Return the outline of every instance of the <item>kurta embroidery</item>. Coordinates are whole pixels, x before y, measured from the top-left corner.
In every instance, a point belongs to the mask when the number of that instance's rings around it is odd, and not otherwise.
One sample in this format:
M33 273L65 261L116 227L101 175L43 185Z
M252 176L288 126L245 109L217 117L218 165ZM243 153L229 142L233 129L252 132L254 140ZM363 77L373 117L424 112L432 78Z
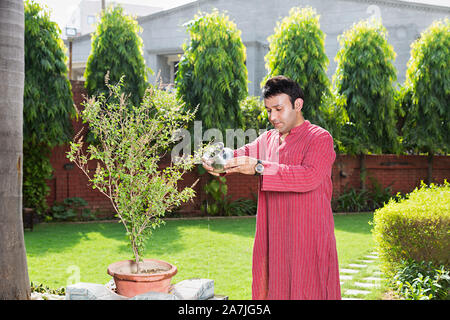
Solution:
M337 251L334 230L334 221L331 208L332 186L331 171L335 156L332 137L327 131L307 121L292 129L280 145L280 135L277 130L271 130L264 133L253 142L235 150L235 156L248 156L261 159L264 165L264 173L260 178L256 230L253 252L252 287L252 299L341 299Z

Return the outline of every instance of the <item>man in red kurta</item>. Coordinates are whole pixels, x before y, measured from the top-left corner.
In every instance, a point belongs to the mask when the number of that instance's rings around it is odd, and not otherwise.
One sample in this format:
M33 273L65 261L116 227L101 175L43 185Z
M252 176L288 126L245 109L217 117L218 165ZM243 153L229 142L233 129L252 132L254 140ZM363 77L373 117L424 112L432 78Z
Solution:
M282 76L277 76L267 81L263 90L264 101L270 121L275 129L267 131L252 142L235 151L235 157L227 162L225 167L227 174L235 172L260 175L256 231L253 252L252 299L311 299L320 300L341 299L338 263L334 230L334 222L331 207L332 188L331 171L335 156L332 137L326 130L305 120L301 112L304 98L302 90L294 81ZM206 169L212 173L212 168L204 165Z

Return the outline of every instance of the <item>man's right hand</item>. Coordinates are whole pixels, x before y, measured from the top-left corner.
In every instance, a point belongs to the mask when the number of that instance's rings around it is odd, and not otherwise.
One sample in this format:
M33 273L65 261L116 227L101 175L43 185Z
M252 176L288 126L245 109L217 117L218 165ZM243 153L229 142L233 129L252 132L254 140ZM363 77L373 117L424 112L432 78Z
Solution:
M202 161L202 165L209 174L216 176L220 176L220 174L213 171L215 169L206 163L207 162Z

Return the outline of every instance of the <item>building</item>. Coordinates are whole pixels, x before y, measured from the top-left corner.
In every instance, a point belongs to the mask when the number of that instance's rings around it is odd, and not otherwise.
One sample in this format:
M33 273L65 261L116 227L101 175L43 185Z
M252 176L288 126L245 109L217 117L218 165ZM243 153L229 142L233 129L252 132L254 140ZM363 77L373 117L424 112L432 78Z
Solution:
M67 23L66 27L76 28L78 36L87 34L93 32L102 8L102 1L98 0L81 0L77 8L73 12ZM113 5L119 5L123 8L125 13L138 16L145 16L164 10L160 7L155 7L151 6L122 3L119 1L106 1L106 6Z
M90 50L90 33L94 31L102 9L102 1L98 0L81 0L77 8L73 12L66 25L66 30L63 30L63 35L67 47L69 47L67 54L70 55L70 46L69 42L72 41L72 49L74 46L74 42L79 43L70 39L74 36L68 32L76 32L76 37L86 35L89 40L89 50L85 57L86 51L79 57L76 60L72 59L72 79L82 79L86 63ZM163 10L163 8L144 5L129 4L118 1L106 1L106 6L113 5L119 5L123 8L125 13L136 17L147 16Z
M211 12L214 7L227 13L241 31L242 40L246 47L249 84L249 95L259 95L260 83L266 74L264 58L269 48L267 39L274 31L276 23L288 15L291 8L310 6L315 8L320 17L321 30L326 34L325 48L329 61L328 74L330 78L335 73L336 65L334 59L339 48L337 37L359 20L373 16L380 17L388 32L388 42L392 44L397 55L395 63L398 73L398 81L403 83L410 54L410 44L435 20L450 17L450 6L429 5L398 0L245 0L199 0L178 7L137 18L143 30L141 36L144 43L144 57L148 66L156 73L148 78L155 83L158 73L164 83L173 83L176 70L176 65L183 53L182 44L189 39L183 24L192 19L199 12ZM73 39L73 58L75 79L80 80L91 48L90 35L86 34Z

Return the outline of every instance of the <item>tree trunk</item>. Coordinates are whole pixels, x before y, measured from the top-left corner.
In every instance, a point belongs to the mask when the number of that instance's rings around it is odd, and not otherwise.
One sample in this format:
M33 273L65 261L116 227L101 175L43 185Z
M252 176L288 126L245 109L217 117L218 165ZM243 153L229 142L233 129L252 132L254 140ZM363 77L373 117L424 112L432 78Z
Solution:
M24 240L22 214L22 186L23 132L23 101L24 79L24 5L23 0L0 0L0 134L0 171L1 175L0 186L0 300L25 299L30 299L30 284L28 275Z
M430 185L433 181L433 156L434 156L432 152L429 152L428 155L428 159L427 176L427 184Z
M366 178L367 174L366 165L366 159L365 154L360 154L360 186L361 190L366 190Z

